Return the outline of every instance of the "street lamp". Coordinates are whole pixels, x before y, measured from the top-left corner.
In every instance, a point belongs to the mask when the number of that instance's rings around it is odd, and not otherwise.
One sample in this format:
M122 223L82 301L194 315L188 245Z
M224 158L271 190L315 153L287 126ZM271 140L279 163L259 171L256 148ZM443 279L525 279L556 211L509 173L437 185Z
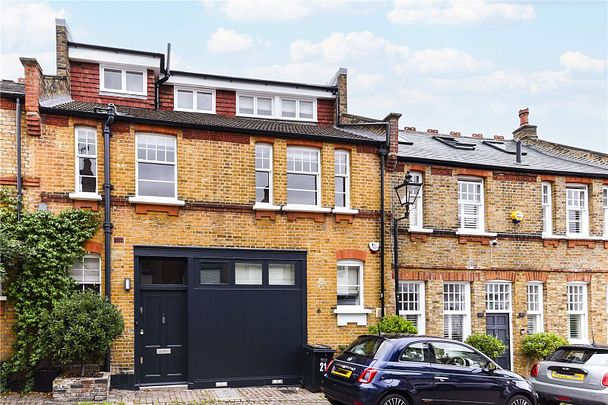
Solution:
M399 218L393 212L393 241L394 259L395 303L396 315L399 315L399 302L398 298L399 288L399 275L398 224L402 219L409 219L410 206L415 204L422 186L421 178L420 181L414 181L410 172L408 171L403 182L394 188L399 200L399 204L405 208L404 216Z

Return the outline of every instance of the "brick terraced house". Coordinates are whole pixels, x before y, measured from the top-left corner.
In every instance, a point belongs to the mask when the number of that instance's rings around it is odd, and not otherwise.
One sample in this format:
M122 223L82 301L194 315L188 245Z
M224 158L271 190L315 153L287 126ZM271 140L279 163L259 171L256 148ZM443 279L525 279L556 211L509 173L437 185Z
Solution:
M515 142L399 130L399 114L392 113L379 122L347 113L347 72L341 68L327 86L232 77L169 70L168 55L71 42L65 21L57 20L57 76L44 75L35 60L24 58L25 83L2 82L0 89L0 185L15 187L18 178L16 136L21 128L21 172L24 208L57 211L73 207L101 212L105 225L86 246L88 253L71 270L78 284L108 294L124 315L126 331L111 350L111 369L115 386L178 384L201 387L296 383L301 376L297 360L303 343L346 345L384 313L398 312L416 323L421 333L464 339L469 332L489 330L509 342L510 350L502 364L525 371L517 346L523 333L549 329L582 341L590 339L592 325L597 342L605 342L608 333L606 313L608 158L600 153L587 152L538 140L533 126L526 123L514 134L523 141L521 163L516 163ZM399 276L395 284L389 223L391 211L401 216L394 189L408 170L423 182L421 197L399 229ZM12 309L9 301L0 301L0 361L10 355ZM509 217L515 209L524 214L517 225Z

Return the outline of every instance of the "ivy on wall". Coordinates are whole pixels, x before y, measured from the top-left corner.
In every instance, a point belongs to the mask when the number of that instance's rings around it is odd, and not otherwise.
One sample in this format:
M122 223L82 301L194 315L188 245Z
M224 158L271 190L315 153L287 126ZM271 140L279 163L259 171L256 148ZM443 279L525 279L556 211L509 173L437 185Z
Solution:
M13 198L4 190L0 195L0 272L4 273L3 289L15 311L14 333L15 337L14 352L11 358L2 364L0 371L0 380L4 386L9 378L26 379L25 390L31 389L33 382L33 372L49 355L41 338L40 324L44 316L50 312L56 302L75 292L75 283L70 275L69 271L76 259L85 253L83 248L84 242L93 237L99 226L99 218L94 212L82 210L66 210L57 214L47 211L23 211L19 222Z

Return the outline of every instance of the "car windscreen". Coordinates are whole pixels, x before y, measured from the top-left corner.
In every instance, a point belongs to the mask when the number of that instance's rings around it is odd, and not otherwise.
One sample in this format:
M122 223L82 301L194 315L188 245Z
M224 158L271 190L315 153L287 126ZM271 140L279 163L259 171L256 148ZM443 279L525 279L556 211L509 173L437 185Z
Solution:
M382 346L386 344L386 340L380 337L369 336L365 336L357 339L346 349L344 353L349 353L364 357L366 358L373 359L379 351Z
M546 359L550 361L577 364L585 364L604 365L608 364L608 351L598 350L591 348L560 348Z

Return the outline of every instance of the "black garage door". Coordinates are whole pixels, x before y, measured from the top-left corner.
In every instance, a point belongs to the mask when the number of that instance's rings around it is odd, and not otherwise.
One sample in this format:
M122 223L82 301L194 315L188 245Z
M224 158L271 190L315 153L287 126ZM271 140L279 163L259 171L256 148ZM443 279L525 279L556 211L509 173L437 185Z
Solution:
M144 263L148 260L174 260L180 257L187 261L187 308L182 311L187 312L187 361L183 363L188 365L186 379L192 388L277 384L297 384L300 377L298 361L300 351L306 335L305 292L306 255L301 252L269 251L226 249L196 249L136 248L136 263ZM148 286L140 289L138 301L146 297ZM153 383L140 376L140 384ZM162 376L154 378L154 383L163 383ZM166 383L175 383L176 378L167 378ZM163 312L158 319L164 319L170 315ZM144 345L136 345L136 351L145 349ZM146 332L146 341L155 340ZM163 358L169 360L166 353Z

